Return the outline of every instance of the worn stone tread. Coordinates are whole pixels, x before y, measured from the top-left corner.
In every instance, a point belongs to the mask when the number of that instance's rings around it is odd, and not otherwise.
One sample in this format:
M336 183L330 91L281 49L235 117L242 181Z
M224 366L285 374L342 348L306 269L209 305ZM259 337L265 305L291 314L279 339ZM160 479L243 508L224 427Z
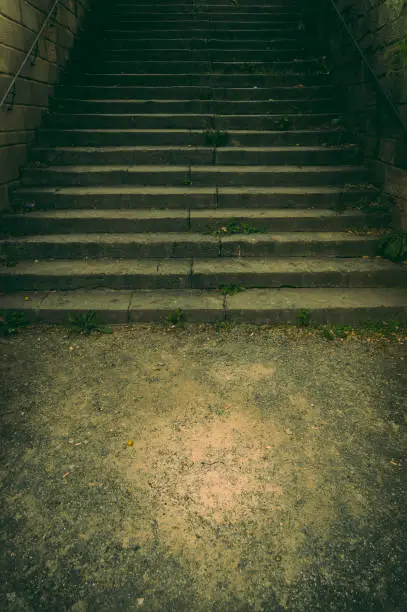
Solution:
M0 311L26 312L32 322L66 323L69 313L83 313L92 310L96 312L101 322L112 323L122 323L142 321L164 321L169 313L179 308L185 312L187 321L194 322L229 320L261 324L274 323L296 323L299 311L309 310L311 323L324 323L339 324L378 320L388 317L399 320L407 320L407 289L352 289L311 289L251 289L225 299L216 292L197 290L113 291L103 290L54 293L25 292L0 296Z
M293 165L279 166L262 166L250 165L246 166L234 165L204 165L194 167L194 173L233 173L237 174L246 173L262 173L267 174L276 173L287 174L295 172L307 174L311 172L318 172L322 173L352 171L357 172L365 172L367 167L361 166L348 165L332 166L297 166ZM44 172L85 173L83 174L95 173L124 172L140 173L147 172L168 173L170 174L188 171L189 166L165 165L84 165L76 166L49 166L45 168L30 168L30 171Z
M142 242L147 244L157 242L176 242L178 239L183 242L217 242L218 238L200 233L153 232L139 234L127 233L61 234L15 237L0 240L0 249L3 244L11 243L16 245L27 243L69 244L74 242L83 244L90 243L132 243ZM295 242L299 243L334 242L340 241L347 242L364 242L369 243L378 239L374 237L354 234L344 232L285 232L281 233L239 234L222 236L221 241L226 243L236 241L252 243L270 241L284 243Z

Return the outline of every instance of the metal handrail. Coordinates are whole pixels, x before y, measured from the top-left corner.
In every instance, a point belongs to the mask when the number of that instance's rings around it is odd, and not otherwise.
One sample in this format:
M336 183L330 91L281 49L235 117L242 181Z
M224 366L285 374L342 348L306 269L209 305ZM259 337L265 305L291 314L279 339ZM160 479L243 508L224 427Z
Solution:
M389 93L379 80L375 72L371 66L363 50L359 45L350 28L334 0L328 0L353 44L367 69L380 96L383 97L392 113L395 117L400 125L405 135L407 136L407 127L399 111L395 105Z
M23 61L2 98L0 101L0 108L4 105L8 97L13 90L16 84L17 80L21 74L37 45L44 31L54 12L57 8L61 0L55 0L44 21L43 24L30 48L26 54Z

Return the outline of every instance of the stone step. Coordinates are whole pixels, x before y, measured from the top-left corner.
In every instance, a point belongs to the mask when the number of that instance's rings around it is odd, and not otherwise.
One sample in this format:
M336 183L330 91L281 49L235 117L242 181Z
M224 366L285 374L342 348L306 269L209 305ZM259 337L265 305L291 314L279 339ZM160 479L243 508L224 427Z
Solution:
M31 152L33 163L61 165L114 165L132 165L136 164L149 165L156 164L185 165L206 165L210 164L231 165L280 165L284 164L303 165L330 165L356 163L361 161L361 153L359 147L355 146L321 147L254 147L250 148L232 147L227 147L215 149L209 146L205 147L180 147L172 146L144 147L67 147L35 148Z
M181 114L230 115L234 114L241 115L262 115L282 113L286 114L300 113L339 112L339 103L338 98L302 99L275 100L271 98L265 101L257 100L225 100L220 101L214 100L160 100L150 99L141 100L75 99L65 99L57 98L51 107L54 112L82 114Z
M130 86L93 86L89 85L75 86L68 86L60 85L56 90L56 99L76 99L85 100L90 99L95 100L184 100L228 100L232 101L251 100L267 101L271 98L275 100L301 100L332 99L335 95L335 90L331 85L307 86L300 83L295 86L264 88L254 87L232 88L201 86Z
M168 59L159 60L123 60L109 59L90 63L85 59L80 66L72 66L76 70L83 70L85 65L88 75L95 73L99 75L102 69L107 75L112 74L137 74L164 75L191 74L207 76L209 74L218 76L229 75L242 75L248 78L253 75L276 76L280 74L285 75L291 71L298 75L314 75L320 68L318 61L313 59L278 60L271 62L262 61L258 62L253 61L249 62L186 60L172 60Z
M260 259L256 258L162 259L120 260L111 259L95 260L60 260L17 263L13 268L0 267L0 284L5 292L95 289L216 289L223 285L239 285L244 288L276 288L289 285L296 288L319 287L405 287L407 279L407 267L379 259L344 258L291 258Z
M100 165L86 166L51 166L44 168L26 168L22 176L22 185L51 186L70 186L113 185L190 186L279 186L343 185L349 183L361 184L367 177L366 168L359 166L308 166L304 167L292 166L197 166L190 168L186 166L133 166L104 166Z
M221 7L225 10L233 11L246 10L259 10L265 8L278 8L282 9L289 8L298 8L298 0L286 0L286 2L272 2L268 0L256 1L253 5L250 0L239 0L239 3L236 5L226 0L221 1L217 0L206 0L201 2L195 2L195 8L198 10L217 10ZM191 2L175 2L172 0L164 0L160 2L156 0L151 3L146 2L136 5L132 2L116 3L113 5L109 2L105 2L105 6L108 10L108 15L113 10L120 12L124 12L128 14L132 11L137 12L140 10L164 10L168 8L180 11L191 9ZM103 7L103 1L100 5Z
M407 314L407 289L357 288L350 289L336 288L283 288L279 289L251 289L233 296L222 296L214 290L141 290L137 291L119 290L70 291L61 293L33 292L14 293L0 297L0 310L7 312L23 312L31 322L38 322L66 324L70 313L78 315L94 311L102 324L120 324L142 322L166 322L170 313L179 309L183 310L188 323L197 323L221 321L243 322L255 324L297 324L300 311L307 310L310 314L310 321L313 325L320 324L340 325L387 320L405 322Z
M328 85L326 74L309 74L292 71L273 74L217 74L213 73L205 74L178 73L174 74L125 74L89 73L70 75L66 82L74 80L76 85L139 86L203 86L217 88L270 88L282 86L293 86L302 85L309 86Z
M252 5L245 7L240 5L233 7L233 13L231 10L231 4L226 2L222 5L210 6L205 5L199 6L184 5L181 10L178 5L163 5L158 8L153 5L140 6L140 5L127 7L124 13L123 9L119 10L115 6L109 7L108 11L101 10L100 13L106 19L112 19L115 17L122 17L125 13L129 18L134 18L148 16L152 18L157 17L157 13L164 16L168 16L172 15L176 18L182 9L183 15L206 15L215 17L221 14L226 17L224 18L250 15L254 18L261 15L286 14L291 15L293 14L298 15L298 8L295 4L291 5L282 4L278 5Z
M341 213L325 209L297 210L277 209L214 209L199 210L185 209L131 210L81 210L32 212L28 214L3 214L0 233L4 236L20 236L42 234L103 233L190 232L213 233L233 222L246 224L250 228L265 232L344 231L350 228L379 227L383 225L383 216L362 214L358 211L348 211Z
M170 62L187 60L195 62L200 61L237 62L241 63L250 62L268 63L278 61L294 61L306 55L304 51L294 46L290 48L276 49L266 51L262 49L248 49L238 50L201 48L197 49L183 48L165 48L157 49L129 48L109 49L109 48L89 50L86 60L88 64L92 63L96 65L99 60L105 62L107 57L109 63L103 65L111 67L111 62L130 62L159 61L166 57ZM84 61L83 54L83 48L74 55L75 61Z
M157 50L170 48L209 51L220 49L233 51L236 50L241 52L255 50L267 51L271 50L278 51L286 49L303 49L304 45L304 39L297 37L285 37L279 36L278 38L268 37L258 35L252 38L242 37L225 41L225 38L217 38L216 34L212 33L205 38L194 36L178 38L172 36L167 38L143 37L122 37L118 38L112 37L108 39L99 39L93 42L89 48L89 41L78 41L78 49L93 51L99 50L103 51L106 49L112 52L122 50Z
M271 188L239 187L143 187L120 186L114 187L59 187L42 187L20 188L15 191L13 198L23 204L34 205L37 210L118 209L189 209L193 210L206 209L230 209L243 208L249 211L253 209L302 209L306 208L317 209L333 208L342 203L356 203L366 196L366 191L357 186L351 187L277 187Z
M159 28L167 29L214 28L220 27L224 29L230 24L238 28L250 26L254 28L259 27L287 27L298 28L299 22L299 16L293 13L275 11L273 12L231 14L229 15L224 12L213 14L200 13L195 15L184 13L181 18L178 14L163 14L158 17L150 14L126 15L111 15L107 20L105 16L96 17L95 22L102 28L111 29L111 28L137 31L141 29L147 31L153 31Z
M156 113L146 114L141 113L115 114L67 113L58 113L51 114L45 123L46 127L60 128L111 129L167 129L218 130L242 130L279 131L306 130L312 128L323 128L328 129L342 119L337 113L294 113L255 115L245 114L216 115L199 113L195 114Z
M201 147L206 146L206 128L198 130L166 129L71 129L41 128L38 137L39 145L70 146L78 145L89 146L183 146ZM244 147L261 146L322 146L329 147L349 140L345 132L334 129L312 130L288 130L268 131L228 130L228 146Z
M250 8L242 9L238 11L233 11L220 7L216 9L206 9L197 10L185 8L182 12L182 20L195 20L199 21L204 20L214 21L219 19L225 21L244 21L285 20L292 20L299 22L300 18L297 10L293 7L271 7L263 6L256 9ZM95 14L95 20L99 19L101 23L114 22L132 22L136 21L154 23L159 19L161 21L175 21L180 18L180 10L176 7L168 7L168 9L159 11L159 16L155 10L142 10L138 9L135 11L109 11L108 13L101 11Z
M372 236L361 236L344 232L297 232L246 234L217 237L195 233L152 233L128 234L124 233L84 234L58 234L7 238L0 240L0 255L11 261L52 259L87 258L158 258L217 257L310 257L316 256L337 257L354 257L375 255L377 251L377 238Z
M171 25L158 22L152 27L144 28L143 24L123 24L121 27L114 24L108 24L106 28L100 30L100 37L108 39L115 38L126 38L141 34L140 39L153 37L162 38L192 37L204 39L205 40L215 36L224 40L233 39L256 38L257 34L261 34L268 39L272 38L275 39L289 37L294 38L302 35L297 26L291 22L274 24L261 22L235 23L230 24L228 21L220 22L197 23L185 24L175 21Z

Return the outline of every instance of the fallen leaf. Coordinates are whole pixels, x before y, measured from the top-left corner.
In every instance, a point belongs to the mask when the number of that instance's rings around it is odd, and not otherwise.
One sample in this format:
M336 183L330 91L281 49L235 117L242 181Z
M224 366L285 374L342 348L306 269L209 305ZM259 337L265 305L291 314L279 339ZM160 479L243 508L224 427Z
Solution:
M140 608L143 606L144 602L144 598L137 598L137 607Z
M31 299L31 297L27 296L25 296L24 300L26 301L30 301Z
M134 444L133 440L128 440L127 442L127 446L130 447L134 446Z
M73 346L69 346L69 350L71 351L74 350Z

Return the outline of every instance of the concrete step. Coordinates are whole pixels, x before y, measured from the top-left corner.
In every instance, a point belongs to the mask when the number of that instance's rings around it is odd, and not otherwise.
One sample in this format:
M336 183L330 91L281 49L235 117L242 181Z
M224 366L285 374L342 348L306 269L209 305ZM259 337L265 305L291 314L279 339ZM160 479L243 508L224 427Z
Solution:
M256 15L268 15L284 13L298 15L298 8L295 4L291 5L266 5L235 6L232 11L231 3L225 2L223 5L209 6L203 4L200 6L184 5L182 9L183 14L193 14L215 16L222 14L227 18L240 15L256 17ZM119 17L125 14L129 18L146 16L157 17L157 12L161 15L170 15L179 16L180 11L180 7L176 5L160 5L159 8L153 5L137 6L128 6L125 11L122 9L120 10L113 6L106 11L101 10L100 14L104 16L108 19L113 19L115 15Z
M80 86L74 85L70 86L60 85L56 90L56 100L68 99L91 100L190 100L215 100L219 101L228 100L233 101L250 100L267 101L271 99L276 100L303 100L331 99L335 97L335 90L331 85L307 86L300 83L295 86L265 88L253 87L233 88L202 86L114 86L98 86L84 85Z
M276 51L287 49L303 49L305 43L304 39L297 37L286 37L280 36L276 38L264 36L259 34L251 38L243 37L236 39L230 39L226 41L225 38L218 38L214 32L205 38L202 38L195 35L188 37L184 36L180 38L173 36L166 38L157 38L153 35L148 37L139 37L123 36L119 38L115 37L109 37L109 39L99 39L93 42L90 48L88 41L78 41L78 49L93 51L103 51L106 49L110 51L129 50L157 50L170 48L208 51L220 49L235 50L243 52L247 50Z
M106 59L97 62L84 60L79 66L72 65L72 71L81 71L85 68L89 75L102 73L123 75L130 74L170 75L185 74L206 75L211 74L223 76L233 74L242 75L249 79L251 75L277 76L281 74L285 75L291 71L298 75L306 74L313 75L320 70L319 63L314 59L277 60L270 62L263 61L257 62L253 61L239 62L229 61L177 60L164 59L160 60L139 60L128 60Z
M96 20L100 16L99 22L102 24L110 23L119 24L143 24L146 28L168 23L180 24L215 23L219 22L228 23L242 23L253 22L264 23L295 22L297 25L299 21L299 15L294 10L288 11L275 10L269 11L262 9L258 11L242 11L236 12L220 10L213 12L207 11L183 12L181 19L178 10L168 11L160 13L159 17L152 11L146 12L137 11L137 14L113 12L107 16L102 13L95 15Z
M146 187L128 186L106 187L59 187L40 187L20 188L15 191L14 198L24 206L25 204L34 205L37 210L118 209L189 209L193 210L208 209L234 209L239 208L248 210L277 208L282 209L327 209L336 207L340 203L354 203L366 196L366 191L357 186L319 187L276 187L272 188L240 187Z
M64 211L58 210L34 212L27 214L8 214L3 216L0 234L4 236L18 236L44 234L81 233L100 233L193 232L212 233L233 222L241 223L263 232L303 231L344 231L350 228L378 227L383 226L384 216L365 215L358 211L348 211L340 214L332 210L316 209L307 210L267 209L215 209L197 210L185 209L131 210L74 210Z
M363 184L367 177L366 168L359 166L308 166L304 167L292 166L197 166L190 168L186 166L161 166L157 165L147 166L104 166L100 165L86 166L51 166L44 168L26 168L22 176L22 184L26 186L70 186L113 185L190 186L279 186L343 185L349 183Z
M92 99L63 99L59 98L54 101L51 107L54 112L82 114L203 114L230 115L234 114L241 115L262 115L282 113L285 115L289 113L338 113L340 109L338 98L299 99L277 100L272 99L266 100L229 100L225 101L209 100L159 100L154 99L124 100Z
M206 165L210 164L231 165L280 165L284 164L303 165L331 165L356 163L361 161L361 153L359 147L355 146L321 147L254 147L250 148L234 147L227 147L215 149L209 146L205 147L183 147L171 146L145 147L68 147L36 148L31 151L32 159L37 160L33 163L61 165L94 165L98 164L107 165L132 165L136 164L149 165L153 164L188 165Z
M292 70L274 74L219 74L213 73L203 74L183 73L171 74L139 74L135 73L123 74L94 73L72 74L67 77L66 82L75 81L76 85L138 86L208 86L219 88L251 88L270 88L280 86L310 85L315 86L328 84L327 76L323 74L300 73L295 71L293 66Z
M71 129L41 128L38 137L39 145L68 146L173 146L202 147L207 145L206 128L196 130L182 129ZM349 140L346 133L333 129L262 131L251 130L228 130L228 146L244 147L297 146L322 146L329 147Z
M313 128L332 128L335 122L341 119L339 113L293 113L256 115L244 114L216 115L199 113L195 114L156 113L146 114L141 113L115 114L67 113L58 113L51 114L44 123L46 127L60 128L89 129L149 129L153 130L162 129L166 130L177 129L208 130L212 129L223 130L287 131L298 130L305 130Z
M338 257L354 257L375 255L377 251L377 238L372 236L360 236L343 232L295 232L230 235L219 238L209 235L184 233L153 233L128 234L124 233L86 234L57 234L22 237L0 240L0 255L10 261L81 258L157 258L222 257L311 257L315 256Z
M144 38L161 38L165 39L176 38L200 38L205 40L214 37L226 40L232 39L236 40L256 38L258 33L267 39L290 38L295 38L302 35L297 26L290 23L286 24L268 24L251 22L247 23L234 23L224 22L192 25L190 26L175 22L173 26L161 27L157 21L156 27L152 28L144 29L142 23L138 26L124 25L120 27L110 26L100 31L100 38L110 39L113 38L129 38L133 35L139 37L140 40Z
M194 10L218 10L222 7L223 10L237 12L240 10L259 10L265 8L272 10L278 8L282 10L289 8L298 9L298 0L288 0L285 2L272 2L268 0L258 0L253 4L248 0L239 0L239 4L231 6L231 2L225 0L221 1L217 0L206 0L199 2L195 2ZM164 10L168 9L182 11L191 9L191 2L176 2L169 0L156 1L156 0L152 3L144 2L136 5L131 2L123 2L112 4L108 2L104 4L109 14L115 10L129 14L133 11L137 13L142 10ZM102 1L101 6L104 6Z
M89 50L86 60L88 64L98 65L97 61L124 62L158 61L168 57L169 62L180 61L203 61L208 62L212 61L227 62L259 62L293 61L307 55L298 47L285 48L266 51L262 49L247 49L239 50L200 48L176 48L170 46L166 48L157 49L145 48L120 48L114 49L104 48ZM73 56L77 62L83 60L83 49L79 49L77 53ZM111 67L110 63L105 65Z
M125 260L106 259L98 260L60 260L17 263L13 268L0 267L0 282L4 292L35 291L62 291L82 289L90 290L99 288L114 289L216 289L221 285L239 285L245 288L275 288L289 285L298 288L321 287L405 287L407 279L407 267L379 259L343 258L301 258L291 257L270 259L247 258L177 259L155 259Z
M0 297L0 310L8 312L24 312L31 322L62 323L67 324L69 313L82 314L92 311L96 312L99 321L108 324L120 324L142 322L164 322L172 312L180 308L184 312L188 323L226 321L243 322L257 324L297 324L299 311L309 310L311 324L354 324L388 319L405 322L407 314L407 289L358 288L345 290L341 288L285 288L281 289L253 289L225 298L215 291L177 289L169 290L110 291L106 290L83 291L72 291L60 293L34 292L27 296L27 292L10 294Z
M259 14L251 13L238 15L236 14L228 16L223 13L212 15L199 14L197 15L183 14L182 17L174 15L160 15L160 17L155 19L150 16L113 16L109 19L95 19L102 31L120 30L123 31L146 31L153 32L159 29L182 29L189 30L190 28L207 29L226 29L230 24L234 28L242 29L289 28L298 30L299 20L298 16L292 13L291 14L276 12L274 14L268 13Z

